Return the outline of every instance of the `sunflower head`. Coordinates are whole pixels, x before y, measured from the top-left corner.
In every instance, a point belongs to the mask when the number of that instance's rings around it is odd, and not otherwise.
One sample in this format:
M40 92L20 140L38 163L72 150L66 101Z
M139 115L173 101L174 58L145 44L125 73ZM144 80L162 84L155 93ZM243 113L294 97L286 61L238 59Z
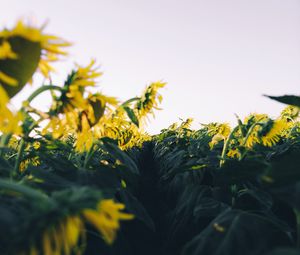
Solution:
M286 120L289 121L295 120L299 117L300 113L300 108L299 108L295 106L290 105L286 107L282 110L281 114L281 118Z
M161 104L162 98L162 97L158 92L159 89L164 87L167 83L159 82L153 82L147 87L141 97L138 101L135 106L135 108L137 111L140 118L145 117L148 113L152 113L153 115L153 109L159 109L158 106L160 102Z
M85 67L77 66L77 69L72 71L68 76L65 82L61 95L57 97L52 106L52 111L56 113L65 113L70 112L76 109L83 111L89 109L90 103L95 101L94 98L89 101L89 100L86 96L87 91L85 90L89 87L94 87L96 84L95 78L100 77L101 73L97 71L97 67L95 67L95 60L92 60L89 65Z
M61 48L71 45L60 38L50 35L44 34L41 29L26 25L21 21L19 21L14 28L0 31L0 83L7 93L9 97L12 97L20 91L27 82L31 80L33 75L37 69L47 78L49 77L49 73L54 70L49 63L58 60L60 55L64 55L67 53Z
M280 139L284 130L286 129L288 125L286 121L282 120L271 120L270 118L270 120L266 122L258 133L259 138L261 139L261 143L265 146L271 147L272 146L277 143Z

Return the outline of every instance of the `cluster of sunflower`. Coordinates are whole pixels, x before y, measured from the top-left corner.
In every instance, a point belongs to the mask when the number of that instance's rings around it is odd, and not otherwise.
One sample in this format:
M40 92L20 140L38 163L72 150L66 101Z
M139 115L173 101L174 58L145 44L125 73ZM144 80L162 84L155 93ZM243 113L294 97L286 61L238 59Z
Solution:
M29 169L41 165L42 159L37 155L47 147L51 146L57 141L66 146L72 141L71 145L70 154L83 155L87 160L92 153L105 153L101 147L101 138L107 138L119 144L119 148L124 149L140 145L151 138L143 129L147 114L153 114L153 110L158 108L158 103L163 99L157 91L166 85L162 82L154 82L149 85L141 97L136 97L121 103L115 97L111 97L98 93L90 92L97 86L97 78L101 75L94 59L86 66L76 65L75 69L70 73L62 86L51 85L51 76L55 70L51 64L67 54L65 48L71 45L61 38L43 33L43 29L37 28L19 21L14 28L1 30L0 35L0 128L1 135L0 144L0 154L12 169L8 175L11 183L0 183L0 198L5 200L8 193L13 194L14 199L23 193L17 187L24 181L33 184L45 182L31 174ZM121 220L129 220L134 218L133 214L120 212L125 208L124 204L117 202L111 196L107 198L102 197L87 206L83 206L74 213L65 215L49 227L42 228L43 233L39 233L38 241L31 241L17 254L28 254L32 255L41 254L83 254L87 229L86 225L92 225L99 233L102 239L109 245L114 242ZM31 83L35 72L42 74L49 85L43 85L35 91L24 101L20 110L14 109L10 99L20 92L27 83ZM52 100L48 110L44 111L32 106L32 101L45 91L50 91ZM100 160L104 165L109 164L106 160ZM7 176L5 172L1 172L0 176ZM16 186L15 181L22 182ZM122 178L122 186L126 185ZM30 157L31 152L36 155ZM116 164L123 164L119 160Z
M79 152L89 151L93 145L95 140L105 136L118 140L120 146L124 148L132 146L151 138L143 130L141 123L143 123L148 114L153 114L153 109L157 109L162 98L158 90L166 85L162 82L154 82L147 87L141 97L132 98L121 104L116 98L106 96L100 93L91 93L89 89L96 86L96 78L101 76L94 59L88 66L83 67L78 65L68 76L63 86L45 85L41 87L36 91L24 102L21 111L16 112L10 111L9 99L22 89L25 84L31 79L37 67L45 78L49 78L54 69L49 63L59 59L61 55L67 54L63 48L71 44L57 37L45 34L39 29L24 25L20 20L14 29L2 31L0 35L0 70L1 116L0 129L3 134L27 136L33 131L43 135L50 133L54 139L65 138L71 135L75 135L75 149ZM46 90L50 90L52 94L52 105L48 112L42 112L38 109L33 108L30 104L33 99ZM21 126L26 114L33 114L38 116L30 129L25 131ZM41 129L40 124L46 122Z
M298 165L299 160L300 128L299 116L300 98L295 96L270 97L288 105L276 120L264 114L251 114L243 120L238 117L238 123L233 129L228 123L211 123L198 130L191 130L192 119L173 124L156 136L150 136L143 129L148 119L158 109L162 99L159 90L166 85L161 81L150 83L140 97L135 97L123 102L95 91L97 80L102 74L93 59L87 66L76 65L62 84L52 84L53 63L68 53L64 49L71 44L62 39L45 33L41 29L26 25L21 21L13 28L0 31L0 253L6 255L17 254L21 255L140 254L219 254L220 249L225 254L232 254L231 246L241 251L233 254L244 253L249 234L257 239L257 233L263 233L276 228L274 233L289 234L289 239L294 242L293 231L284 227L282 232L277 230L279 220L274 215L278 212L270 207L273 202L260 187L265 184L264 189L298 183L299 176ZM48 83L38 88L24 101L20 110L15 110L10 100L31 80L36 72L40 72ZM228 231L227 223L241 220L250 212L255 223L255 231L241 227L241 242L236 244L236 231ZM33 100L46 91L51 92L51 104L46 111L33 106ZM294 186L295 196L288 207L296 212L300 237L299 186ZM270 249L278 244L263 239L263 245L253 247L260 251L246 254L264 254L266 243ZM277 195L270 188L269 193L276 199ZM244 208L244 201L253 196ZM248 219L239 225L248 226ZM272 216L262 220L265 213ZM274 223L271 228L269 224L273 218ZM286 198L290 197L289 188Z
M157 185L152 185L149 189L158 201L155 205L160 207L160 211L164 215L158 217L158 231L165 241L161 254L182 254L187 255L210 254L217 255L250 254L299 254L300 220L299 200L300 196L300 176L299 172L300 156L300 120L299 115L300 97L292 96L283 96L278 99L294 104L285 108L278 118L273 119L264 114L251 114L243 120L238 119L238 124L232 128L228 123L215 123L205 124L198 130L192 130L189 126L189 120L183 121L181 125L176 123L164 130L155 137L153 147L154 161L153 166L149 167L150 174L156 170L152 175L153 180L157 180ZM145 195L145 203L150 208L151 204ZM145 169L150 161L146 156L148 161L144 164ZM144 177L150 180L149 172ZM157 191L152 191L152 186L157 187ZM280 221L281 227L276 224Z
M247 116L242 122L238 117L238 125L232 129L228 123L212 123L204 126L208 129L208 133L212 137L209 146L212 149L222 141L223 147L222 158L228 157L231 158L242 159L245 155L245 154L255 150L258 146L270 147L274 146L284 138L290 138L299 127L299 107L289 105L284 109L278 118L274 119L270 118L267 114L260 114L254 113Z

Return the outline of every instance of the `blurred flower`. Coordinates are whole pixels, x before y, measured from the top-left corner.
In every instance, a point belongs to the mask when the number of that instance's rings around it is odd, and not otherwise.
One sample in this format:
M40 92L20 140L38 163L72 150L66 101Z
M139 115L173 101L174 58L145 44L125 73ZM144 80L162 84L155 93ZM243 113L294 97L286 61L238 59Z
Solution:
M57 99L52 107L56 112L61 113L65 113L75 110L73 109L78 109L79 111L88 110L90 103L85 96L86 88L90 86L94 87L96 83L95 78L100 77L101 73L97 71L97 67L95 67L95 60L92 60L88 66L84 67L76 66L79 68L70 74L65 82L62 94Z
M217 144L221 141L226 139L229 135L231 131L231 129L228 123L224 123L220 124L219 123L215 123L213 126L212 124L207 126L208 127L208 131L207 132L211 135L213 135L211 142L210 141L209 145L211 149Z
M153 113L153 109L159 109L158 106L160 102L161 104L162 98L162 97L158 92L159 89L164 87L167 83L159 82L153 82L147 87L141 97L141 98L136 104L135 108L137 109L139 117L141 118L145 116L149 113Z
M103 238L108 244L112 244L116 237L116 233L120 226L119 220L130 220L134 218L134 215L125 213L119 211L125 208L124 204L119 203L115 203L112 199L101 200L97 207L97 210L87 209L82 212L87 221L91 224L101 233Z
M300 112L300 108L295 106L290 105L286 107L285 106L284 110L282 110L281 114L281 118L286 120L287 121L295 121L299 116Z
M236 148L234 149L230 149L227 154L228 157L233 158L239 158L241 155L240 151Z
M62 48L66 47L71 45L71 44L60 38L52 35L44 34L42 29L37 28L24 24L20 19L12 30L5 29L0 32L0 38L7 40L13 37L21 37L30 41L35 42L40 44L41 50L41 57L39 63L39 69L43 75L47 78L49 77L49 73L55 69L48 63L53 62L58 60L60 55L66 55L67 53ZM18 56L7 52L9 52L8 45L5 45L6 52L11 58L15 58ZM0 49L0 57L1 55L1 47Z
M21 112L13 113L8 107L9 99L4 89L0 86L0 132L4 133L5 134L13 134L18 135L22 134L22 130L21 123L23 120L23 116Z
M74 248L78 246L79 237L85 235L84 230L84 225L81 218L78 216L68 216L65 220L45 231L42 238L42 244L43 252L40 254L55 255L69 255L73 254Z
M77 65L77 70L75 73L74 78L71 85L76 86L82 87L89 86L95 86L96 84L95 78L96 78L102 75L102 73L98 71L98 67L95 67L96 60L92 59L88 66L84 67Z
M93 145L94 139L94 135L90 127L86 114L82 114L80 120L80 125L79 129L76 134L75 150L78 152L80 152L89 151Z
M44 127L42 131L42 135L44 135L50 132L53 138L56 139L60 138L61 136L65 134L67 126L66 125L66 121L61 119L58 117L52 117L49 121L47 125Z
M280 139L281 137L281 133L286 129L288 125L286 121L282 120L273 120L275 121L271 121L270 125L269 130L260 137L263 145L265 146L269 146L270 147L277 143Z
M0 86L2 81L3 84L3 82L11 86L16 86L18 85L18 81L14 78L8 75L1 71L0 72Z
M244 123L249 126L250 126L255 123L257 122L264 121L268 120L269 118L267 114L261 114L253 113L251 114L244 119Z
M18 57L16 53L14 52L13 51L9 42L7 41L3 41L2 45L0 45L0 59L17 59Z

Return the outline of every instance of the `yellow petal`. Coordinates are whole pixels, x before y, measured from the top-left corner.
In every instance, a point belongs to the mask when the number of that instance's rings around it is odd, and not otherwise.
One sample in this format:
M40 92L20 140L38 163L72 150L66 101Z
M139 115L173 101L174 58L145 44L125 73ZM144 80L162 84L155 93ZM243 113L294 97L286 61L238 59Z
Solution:
M1 81L7 84L12 86L16 86L18 85L18 81L12 77L6 74L1 71L0 72L0 81Z

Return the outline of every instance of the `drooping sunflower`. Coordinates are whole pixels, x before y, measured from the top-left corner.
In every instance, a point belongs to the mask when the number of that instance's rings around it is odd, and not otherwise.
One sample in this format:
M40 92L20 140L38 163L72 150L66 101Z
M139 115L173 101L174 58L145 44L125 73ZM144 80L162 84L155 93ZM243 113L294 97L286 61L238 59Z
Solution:
M42 29L29 25L25 25L23 21L18 21L15 27L11 29L5 29L0 32L0 83L10 97L12 97L22 89L27 82L31 80L33 75L37 69L48 79L50 72L54 70L50 63L58 60L61 55L66 55L67 53L62 49L71 44L58 37L51 35L45 34Z
M125 208L124 204L119 203L115 203L111 198L106 200L102 200L98 205L96 210L89 209L83 210L83 215L87 221L95 227L101 234L106 243L112 244L116 237L116 233L120 226L120 220L130 220L134 218L134 215L122 212L120 211Z
M126 208L124 204L115 202L111 199L103 199L98 204L96 209L87 208L78 213L73 215L69 215L50 226L46 227L41 235L40 240L36 240L36 242L32 243L28 250L26 251L19 252L19 255L60 255L83 254L86 243L86 234L87 236L86 225L88 224L94 227L99 233L105 242L110 245L113 243L116 238L120 225L120 221L133 219L134 215L120 211Z
M161 104L162 98L162 97L158 92L159 89L165 87L166 83L160 82L153 82L146 88L140 99L136 104L135 107L138 113L140 119L144 117L149 113L153 114L153 109L159 109L158 106L160 102Z
M270 126L268 126L266 131L262 130L260 135L261 143L265 146L271 147L272 146L277 143L280 139L282 132L286 129L288 125L286 121L282 120L278 119L280 120L272 120L267 124Z
M231 128L229 124L227 123L223 123L221 124L217 123L211 124L207 126L208 130L208 134L212 136L212 139L209 145L211 149L218 143L221 141L226 139L229 135L231 131Z

